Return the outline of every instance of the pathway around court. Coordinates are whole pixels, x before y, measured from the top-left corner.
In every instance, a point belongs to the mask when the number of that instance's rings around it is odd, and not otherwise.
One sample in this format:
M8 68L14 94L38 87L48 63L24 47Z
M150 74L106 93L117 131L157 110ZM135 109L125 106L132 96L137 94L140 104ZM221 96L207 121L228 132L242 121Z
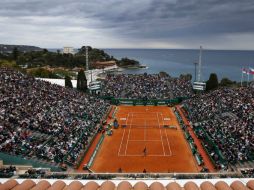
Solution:
M197 146L198 151L202 157L205 165L209 170L210 172L214 172L216 171L213 164L210 159L203 147L200 141L195 134L193 129L191 127L189 121L188 121L183 113L182 108L181 110L180 106L177 106L177 108L183 120L185 125L186 125L189 132L191 136L194 140L194 141Z
M86 172L83 170L83 166L88 163L98 143L102 134L100 133L98 133L93 141L82 161L82 162L77 170L77 171L82 172ZM114 105L111 110L106 119L107 123L110 123L111 119L112 119L114 111L116 107ZM104 127L105 129L105 126Z
M97 134L94 140L88 150L85 156L82 161L82 162L77 170L77 171L81 172L85 172L85 170L83 170L84 165L88 163L96 147L96 146L98 143L100 139L101 135L101 133L99 134Z

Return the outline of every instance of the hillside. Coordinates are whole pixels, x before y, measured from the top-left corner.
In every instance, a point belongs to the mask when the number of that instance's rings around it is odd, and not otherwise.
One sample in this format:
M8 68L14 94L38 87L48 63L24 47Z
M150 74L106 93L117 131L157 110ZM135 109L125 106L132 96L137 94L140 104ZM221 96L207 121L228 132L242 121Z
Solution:
M2 54L8 53L12 53L12 52L15 47L21 52L39 51L43 50L42 49L42 48L34 46L22 45L12 45L0 44L0 53L4 53Z
M81 47L78 52L79 53L73 54L63 54L59 51L55 52L51 52L46 49L42 49L38 47L30 46L14 46L7 45L9 46L2 45L0 49L2 49L5 51L0 51L0 59L3 59L11 61L16 61L17 65L27 68L35 68L48 66L53 67L75 68L76 67L85 67L86 61L85 46ZM100 62L111 61L115 61L117 65L121 67L132 66L138 66L140 62L126 58L119 60L108 54L104 51L96 48L89 47L88 54L89 52L89 69L93 69L93 63ZM13 48L17 47L17 51L13 52Z

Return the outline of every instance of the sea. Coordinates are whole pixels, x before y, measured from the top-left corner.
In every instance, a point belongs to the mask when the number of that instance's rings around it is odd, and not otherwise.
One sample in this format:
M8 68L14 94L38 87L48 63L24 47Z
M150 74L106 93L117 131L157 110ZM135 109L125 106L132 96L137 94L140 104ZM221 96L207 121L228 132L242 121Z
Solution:
M104 49L104 51L118 59L126 57L130 59L134 59L139 61L141 65L145 65L149 68L145 69L126 69L122 72L132 74L150 73L148 74L158 73L161 71L167 72L170 76L177 77L181 74L192 74L194 80L195 72L195 62L198 62L199 58L199 49L194 50L172 49ZM205 50L205 48L202 52L202 70L201 80L208 80L211 73L216 73L220 81L223 78L227 78L234 81L240 81L242 74L242 68L254 68L254 51L227 50ZM247 75L244 75L244 80L247 80ZM249 76L251 81L254 76Z

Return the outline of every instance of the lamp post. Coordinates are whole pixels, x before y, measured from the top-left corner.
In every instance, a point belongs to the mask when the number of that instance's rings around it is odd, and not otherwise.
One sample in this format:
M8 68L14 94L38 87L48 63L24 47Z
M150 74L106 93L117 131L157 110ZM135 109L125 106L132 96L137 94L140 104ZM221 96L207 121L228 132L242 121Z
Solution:
M196 75L197 71L197 69L196 71L197 65L199 63L195 62L194 61L195 69L194 75L195 74L194 76L195 78L194 77L195 81L197 81Z
M86 70L89 74L89 58L88 55L89 57L88 52L88 46L86 46ZM90 75L91 79L90 84L92 81L92 68L90 68Z

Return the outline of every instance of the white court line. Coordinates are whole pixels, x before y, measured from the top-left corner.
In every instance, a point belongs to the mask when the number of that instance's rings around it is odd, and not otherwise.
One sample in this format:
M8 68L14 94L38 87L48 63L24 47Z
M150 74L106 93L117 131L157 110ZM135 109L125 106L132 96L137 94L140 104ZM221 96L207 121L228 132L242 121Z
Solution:
M145 141L148 142L146 141L157 142L161 142L161 140L130 140L128 141L135 142L141 142Z
M157 112L157 118L159 126L160 134L162 144L163 150L164 156L165 154L165 153L163 141L161 131L159 119L158 114Z
M148 121L154 121L154 122L158 120L156 118L152 119L147 119L147 117L139 118L141 117L136 118L138 117L134 117L132 118L136 121L143 121L145 119ZM148 117L152 117L154 116L150 116Z
M147 112L130 112L128 113L135 114L147 114ZM161 113L163 112L149 112L149 114L152 114Z
M172 152L171 147L169 143L168 137L166 131L166 129L164 129L164 131L166 135L167 142L170 152L171 157L172 156ZM163 125L165 125L164 120L163 121ZM163 119L163 115L161 114L162 119Z
M125 133L125 127L124 129L123 136L122 137L119 149L118 154L119 157L120 153L123 141ZM127 122L129 117L129 112L126 120L125 123L127 126Z
M128 122L129 116L129 112L126 120L125 123L126 127Z
M146 120L149 127L149 123L151 125L152 122L157 123L157 119L148 119L142 118L136 119L138 118L133 118L133 121L132 126L135 125L143 126L144 128L144 120ZM139 123L142 122L143 122L143 125ZM153 125L155 125L154 123Z
M120 153L123 141L125 134L125 128L124 130L121 141L118 153L118 156L120 156Z
M128 113L135 114L147 114L147 112L130 112ZM159 113L163 113L161 112L149 112L149 114L152 113L150 114Z
M129 141L136 142L145 142L149 141L154 142L160 142L162 143L163 151L164 154L150 154L146 156L149 156L168 157L172 156L172 152L169 143L166 131L166 129L164 129L164 131L166 135L168 145L170 152L170 154L166 154L165 151L162 136L161 130L162 130L160 125L159 118L158 114L161 114L162 116L162 112L153 112L151 113L156 113L157 119L156 119L159 125L158 126L159 131L160 129L160 134L161 140L130 140L130 135L133 119L136 119L133 114L136 113L142 113L140 112L129 112L128 115L126 122L126 126L127 124L130 119L129 130L126 146L125 148L125 152L124 154L120 154L120 150L122 150L119 148L118 156L124 157L122 156L135 157L139 156L137 157L143 156L143 154L125 154L127 153L128 145ZM147 129L147 120L145 120L145 127L143 127L144 129L145 130ZM120 147L121 146L122 146L123 141L124 137L125 134L123 134L123 135ZM129 117L131 113L131 120ZM124 133L125 133L125 129L124 128ZM147 131L143 132L145 133ZM164 121L163 122L164 124Z
M147 119L147 115L146 117L137 117L133 116L134 119L142 119L152 120L157 120L155 119L148 119L150 118ZM154 115L153 114L153 116L154 116Z
M145 119L145 123L144 134L144 140L146 140L146 121Z
M132 124L132 126L133 128L132 128L133 130L136 129L145 129L143 128L150 129L157 129L158 128L159 130L159 126L155 127L154 126L157 126L155 125L151 125L152 127L143 127L139 125L141 124ZM134 128L133 126L137 126L135 127ZM138 128L138 126L139 126L139 127Z
M130 124L129 131L128 135L127 140L125 151L125 156L127 151L128 145L130 134L131 128L133 116L133 115L132 113L131 123Z
M126 156L129 157L140 157L145 155L143 154L128 154L126 155L118 155L124 157ZM169 157L172 155L168 155L156 154L149 154L151 155L147 155L145 156L156 157L154 156L159 157Z

